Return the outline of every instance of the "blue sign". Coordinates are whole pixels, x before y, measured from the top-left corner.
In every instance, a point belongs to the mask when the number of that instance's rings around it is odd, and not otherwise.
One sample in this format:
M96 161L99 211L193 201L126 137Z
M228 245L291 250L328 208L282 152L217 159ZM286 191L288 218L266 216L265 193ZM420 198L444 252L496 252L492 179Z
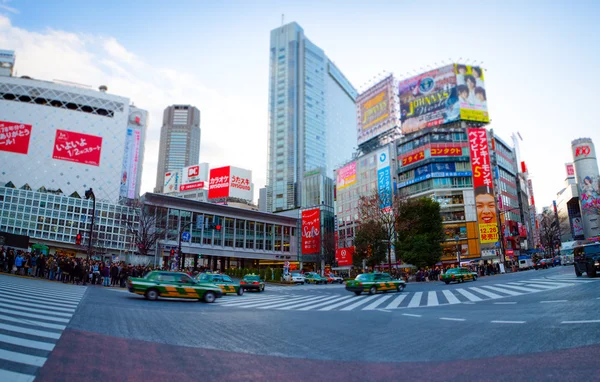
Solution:
M414 178L407 181L398 183L398 188L402 188L431 178L457 177L473 176L471 171L463 171L461 172L432 172L424 175L418 176Z
M378 171L378 190L381 200L380 204L380 208L383 209L391 207L392 203L391 177L390 167L388 166L379 170Z
M182 235L182 240L187 242L190 241L191 237L190 233L188 232L183 232Z

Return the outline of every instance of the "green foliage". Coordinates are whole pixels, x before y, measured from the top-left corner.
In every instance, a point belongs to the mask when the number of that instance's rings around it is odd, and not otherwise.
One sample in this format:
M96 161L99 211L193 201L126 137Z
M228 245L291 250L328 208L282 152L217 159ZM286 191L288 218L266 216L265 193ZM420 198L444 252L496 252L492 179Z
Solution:
M374 220L370 220L360 225L355 234L355 252L353 258L353 265L357 267L362 267L362 262L365 258L367 266L375 266L385 261L387 257L387 235L385 229L382 224Z
M274 280L272 281L279 282L281 281L282 273L282 269L275 269L274 272Z
M419 267L432 266L439 262L442 255L442 248L441 243L444 237L442 219L440 213L440 208L439 203L429 198L419 198L405 200L397 211L397 223L396 227L397 239L395 243L396 257L401 259L405 262Z

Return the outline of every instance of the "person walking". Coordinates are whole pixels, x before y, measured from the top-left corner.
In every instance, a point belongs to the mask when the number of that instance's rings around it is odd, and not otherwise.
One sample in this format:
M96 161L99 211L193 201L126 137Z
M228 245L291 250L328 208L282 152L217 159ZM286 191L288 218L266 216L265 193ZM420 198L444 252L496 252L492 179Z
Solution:
M104 265L101 271L103 278L103 286L105 287L109 287L110 285L110 268L106 265Z
M19 251L15 259L14 265L16 266L17 270L16 274L21 274L21 270L22 271L25 259L24 259Z

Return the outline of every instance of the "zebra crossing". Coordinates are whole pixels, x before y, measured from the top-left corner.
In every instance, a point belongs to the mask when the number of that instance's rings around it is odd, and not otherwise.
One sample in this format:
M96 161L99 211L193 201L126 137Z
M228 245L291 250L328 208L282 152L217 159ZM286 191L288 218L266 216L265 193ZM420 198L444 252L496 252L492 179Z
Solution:
M486 301L552 290L582 284L600 281L600 279L583 279L568 275L547 278L538 278L498 284L471 283L459 288L422 292L424 291L411 292L406 290L402 293L367 295L356 296L349 293L340 294L338 290L332 291L328 294L311 295L289 294L270 295L266 294L246 294L237 298L220 300L216 305L230 308L268 310L329 311L335 310L344 311L352 311L361 310L365 311L429 307Z
M21 381L26 382L33 381L39 368L43 366L75 312L79 303L86 291L86 287L60 284L51 282L0 275L0 381Z

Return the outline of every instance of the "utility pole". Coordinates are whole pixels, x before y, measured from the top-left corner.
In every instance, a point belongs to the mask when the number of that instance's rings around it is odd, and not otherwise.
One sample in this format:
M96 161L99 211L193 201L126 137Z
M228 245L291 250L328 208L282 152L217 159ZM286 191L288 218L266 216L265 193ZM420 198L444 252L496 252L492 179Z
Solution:
M85 197L86 199L90 199L90 197L93 201L92 210L92 215L90 229L89 233L88 250L87 258L88 262L91 260L93 231L95 215L96 202L95 195L92 188L90 186L89 190L85 190Z

